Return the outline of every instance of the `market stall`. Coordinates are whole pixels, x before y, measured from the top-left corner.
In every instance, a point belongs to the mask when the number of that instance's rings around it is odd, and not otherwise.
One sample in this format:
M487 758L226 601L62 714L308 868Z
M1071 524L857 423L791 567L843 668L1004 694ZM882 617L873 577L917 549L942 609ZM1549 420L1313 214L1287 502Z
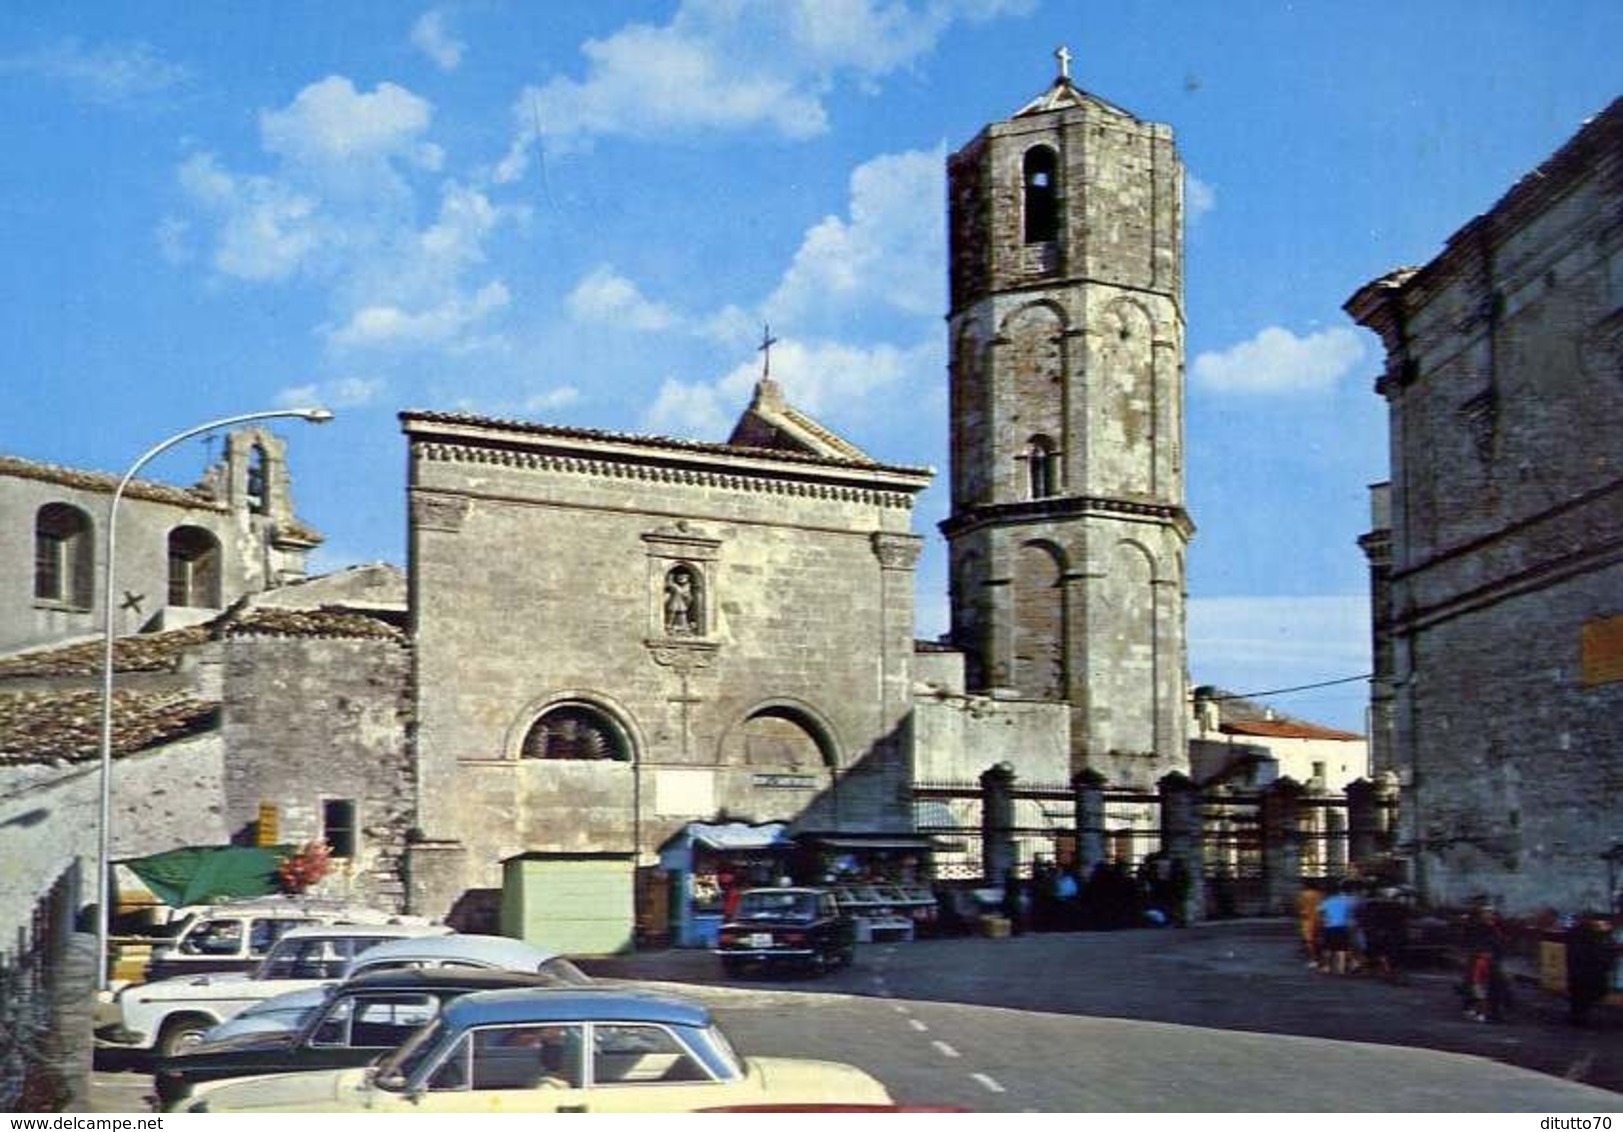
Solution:
M788 874L788 859L794 844L787 838L787 824L782 822L755 824L740 822L714 823L690 822L660 849L660 866L670 875L672 941L679 947L713 947L731 895L751 887L770 885Z

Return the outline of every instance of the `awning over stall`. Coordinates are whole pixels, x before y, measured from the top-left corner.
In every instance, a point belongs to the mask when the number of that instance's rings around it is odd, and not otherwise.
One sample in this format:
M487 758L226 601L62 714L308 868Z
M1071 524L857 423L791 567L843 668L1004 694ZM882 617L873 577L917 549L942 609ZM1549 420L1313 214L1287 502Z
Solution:
M182 907L228 899L262 896L278 893L277 866L289 849L284 846L264 848L226 846L222 847L188 847L119 862L135 874L161 902L172 907Z

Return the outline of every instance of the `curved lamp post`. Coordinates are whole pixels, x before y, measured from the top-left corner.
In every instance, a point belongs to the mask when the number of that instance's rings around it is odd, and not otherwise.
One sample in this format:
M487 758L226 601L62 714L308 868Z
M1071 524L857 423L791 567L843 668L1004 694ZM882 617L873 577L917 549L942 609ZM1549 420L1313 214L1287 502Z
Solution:
M97 863L98 887L98 989L106 990L110 980L110 927L112 915L110 904L110 825L114 659L114 589L118 506L128 485L144 465L165 450L190 437L247 422L275 418L292 417L319 424L332 420L333 414L325 408L306 408L252 412L209 421L168 437L145 452L129 467L113 493L108 509L107 536L103 592L103 648L100 747L100 802Z

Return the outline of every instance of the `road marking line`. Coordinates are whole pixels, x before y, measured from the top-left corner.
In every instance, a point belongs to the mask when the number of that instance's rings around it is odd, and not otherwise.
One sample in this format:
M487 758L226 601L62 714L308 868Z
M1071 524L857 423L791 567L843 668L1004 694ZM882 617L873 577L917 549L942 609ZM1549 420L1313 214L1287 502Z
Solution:
M892 1009L899 1014L906 1015L910 1013L910 1008L902 1003L893 1004Z
M995 1093L1003 1093L1007 1091L996 1080L985 1074L981 1073L971 1073L971 1078L979 1083L989 1091Z
M961 1056L957 1050L945 1041L935 1040L931 1043L941 1055L947 1058L955 1059Z
M917 1019L909 1018L908 1021L910 1026L917 1032L928 1032L929 1027L923 1022Z

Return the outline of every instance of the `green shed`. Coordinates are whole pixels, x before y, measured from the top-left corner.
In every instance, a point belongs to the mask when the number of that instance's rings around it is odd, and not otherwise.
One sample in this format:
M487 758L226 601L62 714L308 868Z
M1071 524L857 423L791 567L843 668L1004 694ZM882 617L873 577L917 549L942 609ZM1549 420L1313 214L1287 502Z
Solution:
M570 955L604 955L632 950L635 940L634 856L629 853L565 853L531 852L504 859L500 926L501 933Z

